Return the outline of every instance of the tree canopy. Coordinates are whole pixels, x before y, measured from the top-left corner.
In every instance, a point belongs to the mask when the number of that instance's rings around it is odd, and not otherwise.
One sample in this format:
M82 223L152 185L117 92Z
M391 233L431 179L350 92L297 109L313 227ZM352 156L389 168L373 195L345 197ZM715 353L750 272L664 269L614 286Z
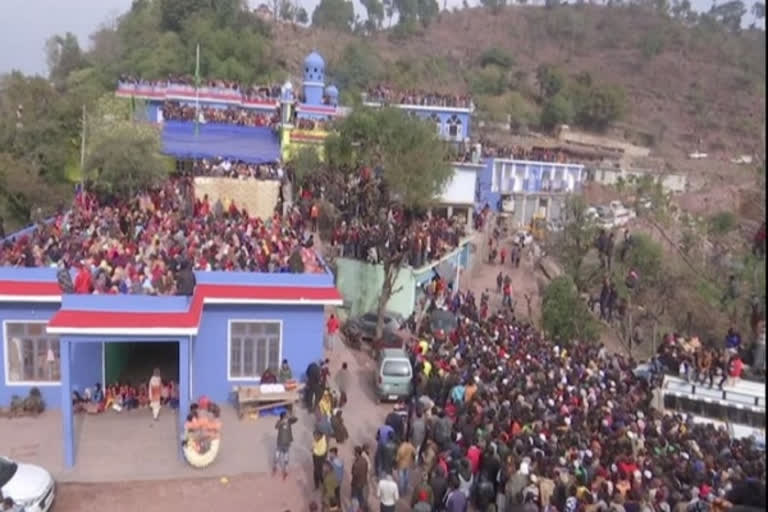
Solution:
M574 340L583 341L595 341L598 337L599 331L597 322L587 308L585 302L581 299L574 283L568 276L560 276L552 280L546 287L542 300L542 324L544 331L556 341L565 342Z
M406 115L402 110L391 108L375 109L359 108L337 124L337 133L328 137L326 144L326 153L329 166L350 172L362 165L378 171L390 189L392 198L410 208L425 206L431 202L442 190L452 175L452 168L447 159L447 146L437 136L431 123Z
M355 17L353 2L346 0L321 0L312 15L312 24L319 27L327 28L345 32L352 30Z

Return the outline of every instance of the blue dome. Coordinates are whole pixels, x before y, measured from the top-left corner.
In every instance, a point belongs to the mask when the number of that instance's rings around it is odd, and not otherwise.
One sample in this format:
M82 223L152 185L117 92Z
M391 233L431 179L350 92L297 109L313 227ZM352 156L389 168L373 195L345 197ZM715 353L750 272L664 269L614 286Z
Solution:
M321 70L324 69L325 64L324 60L321 55L314 51L306 57L304 62L305 68L316 68Z
M333 85L329 85L325 90L325 94L329 97L337 98L339 94L339 93L338 89Z

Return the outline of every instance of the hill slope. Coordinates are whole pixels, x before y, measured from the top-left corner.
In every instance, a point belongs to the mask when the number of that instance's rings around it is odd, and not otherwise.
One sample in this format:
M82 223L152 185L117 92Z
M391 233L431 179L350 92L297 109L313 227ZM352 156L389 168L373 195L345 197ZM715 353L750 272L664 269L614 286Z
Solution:
M479 7L451 13L445 12L422 33L398 41L391 30L363 37L311 28L306 29L281 25L274 28L273 56L288 70L299 70L302 57L315 48L329 59L328 74L343 82L363 84L370 79L384 80L406 87L455 92L474 92L480 107L498 119L502 113L530 121L538 121L536 69L543 64L557 66L571 76L586 72L594 82L621 86L627 95L624 122L618 124L623 134L636 141L650 143L661 156L679 156L699 146L702 150L729 157L742 152L763 153L765 116L765 33L759 30L730 34L710 20L692 27L637 7L605 7L582 5L550 9L520 6L507 7L497 13ZM500 71L510 85L502 94L476 94L496 75L481 65L489 54L504 55L510 64ZM345 76L364 65L368 75L352 78ZM350 60L360 60L350 67Z

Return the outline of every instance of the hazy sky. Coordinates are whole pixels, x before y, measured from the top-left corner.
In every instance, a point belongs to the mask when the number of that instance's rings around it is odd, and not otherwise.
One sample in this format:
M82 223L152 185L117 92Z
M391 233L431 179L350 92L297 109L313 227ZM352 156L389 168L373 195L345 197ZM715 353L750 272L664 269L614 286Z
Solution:
M46 39L54 34L62 34L69 31L78 36L81 47L88 47L90 43L88 36L101 24L116 17L130 8L132 0L0 0L0 74L17 68L26 73L47 73L44 46ZM298 0L311 13L320 0ZM700 9L708 9L711 5L711 0L693 0L693 5ZM461 5L461 0L448 0L448 7ZM364 13L358 1L354 0L356 12ZM249 0L253 8L264 0ZM470 0L470 5L480 3L476 0ZM745 4L750 7L752 1L746 0Z

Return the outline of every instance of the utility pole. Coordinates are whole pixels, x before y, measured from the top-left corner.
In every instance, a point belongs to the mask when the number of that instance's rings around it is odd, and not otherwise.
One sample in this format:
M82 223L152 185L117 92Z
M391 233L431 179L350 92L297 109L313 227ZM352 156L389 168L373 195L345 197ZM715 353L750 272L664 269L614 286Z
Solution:
M85 161L86 139L86 124L87 120L86 105L84 104L82 108L82 118L81 141L81 148L80 163L81 175L80 177L81 185L84 180L84 167Z
M198 42L196 49L195 83L196 96L195 111L195 135L197 136L199 133L199 119L200 113L199 98L200 78L199 74L200 68L200 46Z

